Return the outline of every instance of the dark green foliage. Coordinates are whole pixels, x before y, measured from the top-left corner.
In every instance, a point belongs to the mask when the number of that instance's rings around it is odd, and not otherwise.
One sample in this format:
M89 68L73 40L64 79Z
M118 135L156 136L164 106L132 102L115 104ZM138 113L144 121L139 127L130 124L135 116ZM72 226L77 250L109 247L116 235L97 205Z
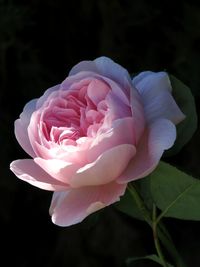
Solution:
M200 221L200 211L199 207L200 199L200 180L186 174L164 162L160 162L159 166L157 168L150 176L150 180L151 194L153 199L156 204L161 210L164 217L172 217L180 219L195 220Z

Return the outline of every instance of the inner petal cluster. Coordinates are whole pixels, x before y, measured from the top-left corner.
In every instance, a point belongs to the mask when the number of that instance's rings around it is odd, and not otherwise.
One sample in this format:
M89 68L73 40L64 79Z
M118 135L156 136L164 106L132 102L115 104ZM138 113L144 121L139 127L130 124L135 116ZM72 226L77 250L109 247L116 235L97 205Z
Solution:
M60 90L56 98L50 99L48 104L43 111L41 115L40 122L40 130L43 134L48 142L52 142L61 145L76 145L76 140L80 138L85 136L90 137L96 134L96 133L101 126L104 120L105 114L108 108L105 100L105 96L107 95L110 90L110 86L103 81L94 78L92 79L85 79L79 82L73 84L73 87L68 90Z

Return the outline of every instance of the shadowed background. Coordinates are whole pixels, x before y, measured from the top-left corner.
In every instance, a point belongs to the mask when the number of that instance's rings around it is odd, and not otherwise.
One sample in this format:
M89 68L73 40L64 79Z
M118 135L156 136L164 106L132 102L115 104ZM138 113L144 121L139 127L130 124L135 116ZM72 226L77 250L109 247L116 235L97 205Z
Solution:
M2 248L1 253L1 261L6 260L5 266L9 266L14 259L15 266L24 267L41 266L45 267L66 266L80 267L125 266L125 259L131 256L140 256L154 253L153 241L150 229L145 223L130 218L109 207L99 213L90 217L81 224L66 228L60 228L52 224L48 212L52 192L43 191L21 181L14 176L9 170L9 165L12 160L27 157L15 139L13 128L13 122L19 115L27 102L42 95L47 88L61 82L67 75L71 67L82 60L90 60L102 55L110 57L128 69L130 73L135 73L145 70L151 70L155 71L166 70L171 73L191 87L199 111L200 82L200 5L192 1L159 1L142 0L138 1L118 0L102 1L84 0L69 1L37 0L0 0L0 147L1 151L0 164L0 221L1 231L0 240ZM188 265L194 267L200 266L200 223L167 219L166 223L177 247ZM199 151L200 135L199 128L190 143L176 156L169 161L199 178L200 176ZM157 266L149 261L136 266Z

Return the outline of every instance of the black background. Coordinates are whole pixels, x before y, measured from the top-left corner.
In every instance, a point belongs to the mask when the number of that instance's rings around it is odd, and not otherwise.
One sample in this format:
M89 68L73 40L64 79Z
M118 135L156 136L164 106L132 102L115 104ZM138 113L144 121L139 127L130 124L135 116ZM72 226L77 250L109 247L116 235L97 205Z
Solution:
M199 111L200 81L200 5L193 1L159 1L103 0L99 1L85 0L68 1L60 0L23 0L0 0L0 134L0 226L1 262L6 261L0 266L9 266L14 260L14 266L27 267L35 266L60 267L68 266L78 267L125 266L125 258L132 256L140 256L154 253L151 230L144 223L130 218L109 207L100 213L87 219L81 224L66 228L60 228L52 224L48 212L51 197L51 193L33 187L19 180L9 170L9 165L12 160L27 157L15 140L13 128L13 123L29 100L41 96L46 89L62 81L67 75L71 67L82 60L90 60L102 55L110 57L128 69L130 73L135 73L145 70L151 70L155 71L166 70L174 75L191 87ZM200 222L181 221L167 218L165 222L174 239L176 245L189 267L200 267ZM195 176L200 178L199 149L199 142L200 133L199 128L193 138L179 154L171 159L172 163L187 171ZM139 266L156 266L147 261Z

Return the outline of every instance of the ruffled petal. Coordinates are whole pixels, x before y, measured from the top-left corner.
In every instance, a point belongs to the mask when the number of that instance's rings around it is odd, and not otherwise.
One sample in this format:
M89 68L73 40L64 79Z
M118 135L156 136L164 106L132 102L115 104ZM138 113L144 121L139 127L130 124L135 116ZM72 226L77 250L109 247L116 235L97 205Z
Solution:
M127 105L122 102L120 98L119 98L112 92L110 92L107 96L105 100L106 103L108 107L109 111L109 116L114 120L126 117L131 117L131 110L130 105Z
M32 185L42 189L53 191L61 191L65 190L69 187L68 185L58 181L53 178L49 175L42 169L31 159L26 159L22 160L17 160L12 162L10 166L10 168L17 177L22 180L27 182Z
M89 97L95 105L99 105L97 104L102 100L104 100L106 96L110 89L107 84L98 79L93 79L90 83L87 89L87 93Z
M143 72L137 76L133 80L133 85L138 91L141 96L147 121L151 123L157 119L164 118L170 120L174 123L177 124L185 118L184 114L180 110L171 94L172 89L170 81L168 76L166 72L160 72L156 73L148 71L147 72Z
M33 100L27 103L24 108L22 113L20 114L20 118L15 121L15 135L18 142L25 151L32 157L36 156L35 155L35 152L34 152L32 147L30 143L27 129L30 122L30 119L33 112L35 111L37 99L33 99Z
M119 201L120 197L125 193L126 184L119 185L114 182L108 184L100 186L92 186L75 189L64 192L54 192L52 200L50 210L50 215L51 213L53 223L60 226L69 226L80 222L86 217L90 214L106 206L108 206L117 201Z
M136 151L135 147L132 145L125 144L123 145L117 146L103 153L102 155L98 157L96 161L86 165L78 170L75 175L71 177L68 181L71 187L76 188L84 186L90 186L107 184L116 179L125 169L131 159L135 155Z
M133 118L129 117L127 118L119 119L113 122L111 126L110 125L106 125L102 126L100 130L96 136L94 140L92 140L90 147L91 148L87 147L87 156L88 162L92 162L96 160L99 156L107 150L111 149L116 146L118 146L124 144L135 145L135 133L134 122Z
M56 85L46 90L44 94L38 99L37 104L37 109L38 109L43 105L45 101L47 101L50 95L54 92L59 90L60 84L59 84L57 85Z
M101 75L109 78L115 81L120 84L122 88L126 91L127 94L129 94L130 76L127 70L112 60L106 57L100 57L92 61L83 61L73 67L70 72L69 75L74 75L82 71L88 71L97 73Z
M137 152L134 158L130 162L126 170L117 180L118 183L126 183L146 176L153 171L159 162L164 150L168 149L173 146L174 142L176 138L176 130L175 125L170 121L165 119L161 119L154 122L150 127L148 131L147 128L137 148Z

